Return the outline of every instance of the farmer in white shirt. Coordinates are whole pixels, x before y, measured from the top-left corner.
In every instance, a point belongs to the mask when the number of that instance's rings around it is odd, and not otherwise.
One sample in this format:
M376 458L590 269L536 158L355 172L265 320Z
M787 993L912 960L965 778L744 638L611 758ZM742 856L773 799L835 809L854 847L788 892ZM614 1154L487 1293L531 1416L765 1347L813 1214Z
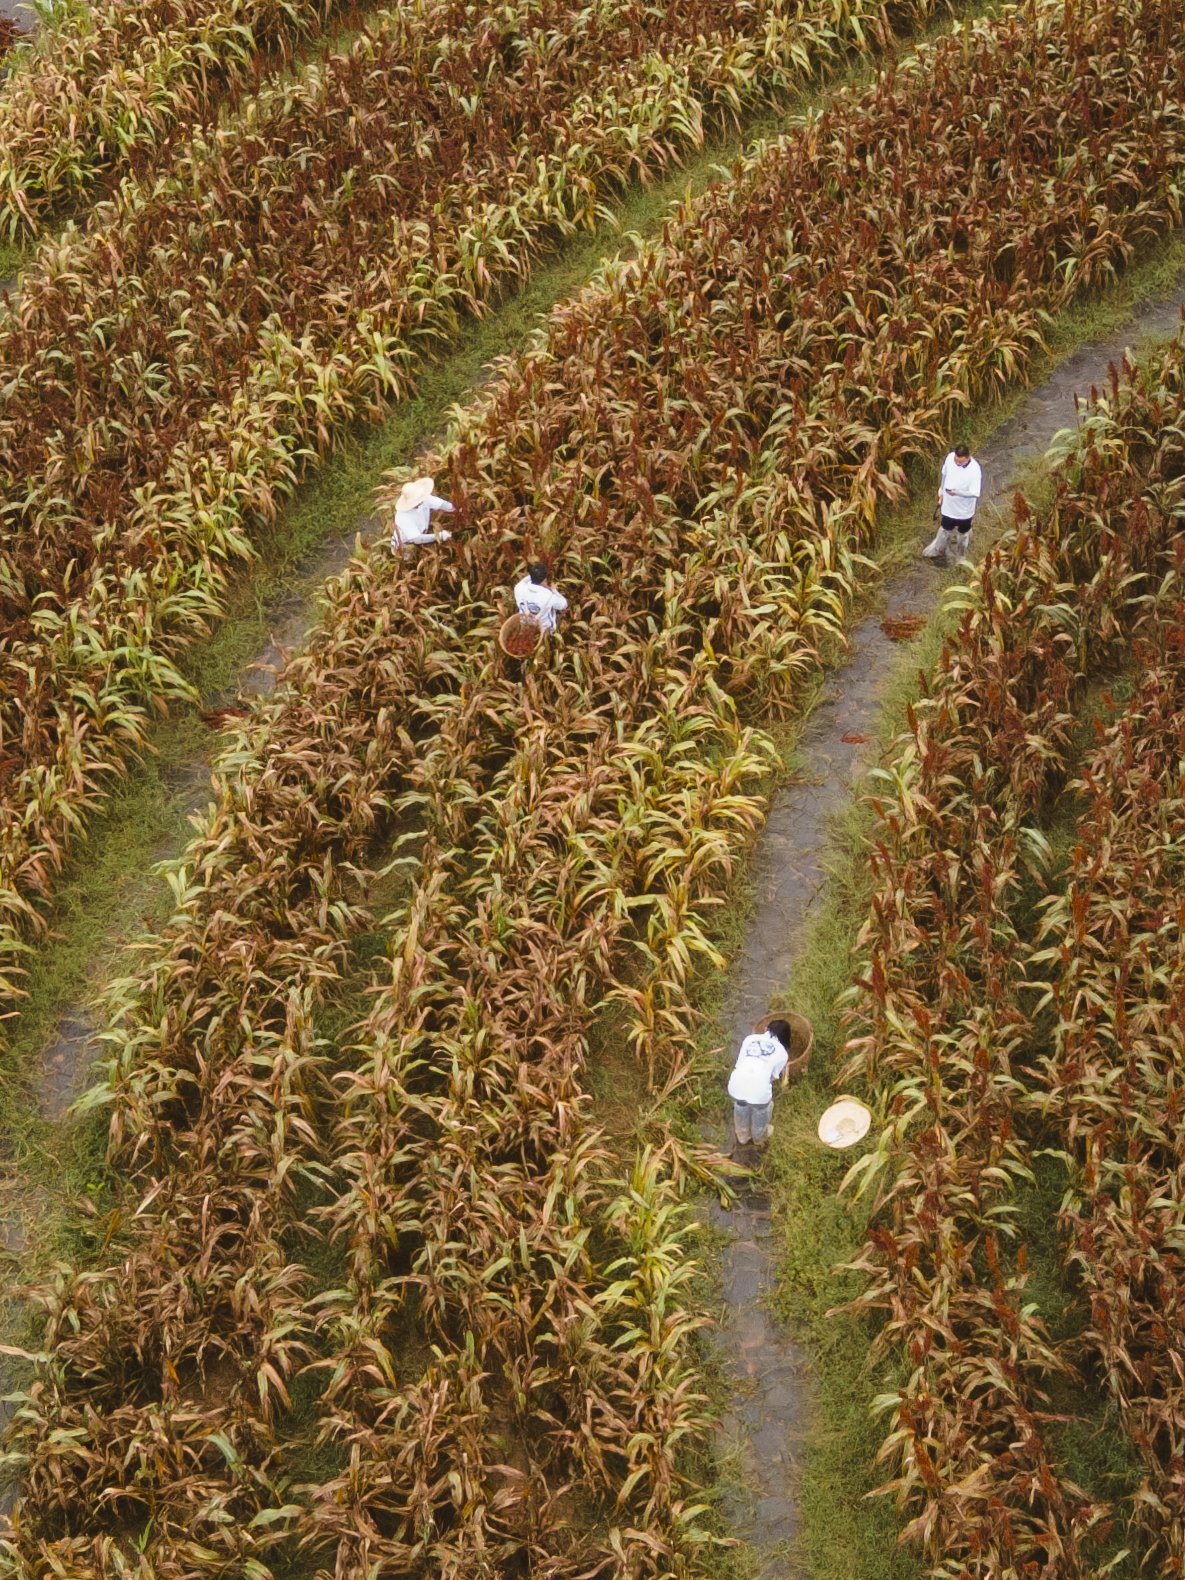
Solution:
M451 502L433 494L434 478L421 477L405 484L396 502L394 524L391 542L392 551L397 551L403 546L447 541L451 535L447 530L429 531L430 513L435 510L453 514L455 507Z
M517 583L513 590L518 614L536 619L544 632L553 632L556 628L556 615L568 609L568 602L564 596L546 585L547 567L540 562L535 562L529 567L528 574Z
M786 1076L791 1035L789 1022L775 1018L765 1032L749 1034L741 1044L727 1089L734 1102L734 1125L737 1142L743 1146L751 1142L761 1146L772 1132L773 1081Z
M933 540L922 552L926 558L945 558L948 550L957 539L960 557L966 556L969 550L972 524L982 487L981 467L971 456L967 444L959 444L946 457L943 464L938 492L938 504L940 512L940 526Z

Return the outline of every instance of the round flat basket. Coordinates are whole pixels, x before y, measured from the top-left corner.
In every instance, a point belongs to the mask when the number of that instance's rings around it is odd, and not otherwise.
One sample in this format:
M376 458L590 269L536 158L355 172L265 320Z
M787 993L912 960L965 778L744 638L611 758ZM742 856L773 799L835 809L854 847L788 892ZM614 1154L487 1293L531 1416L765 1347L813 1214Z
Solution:
M809 1062L814 1040L812 1026L807 1018L794 1012L778 1011L765 1016L753 1025L753 1031L758 1033L766 1031L771 1022L779 1019L787 1021L790 1025L791 1039L787 1069L787 1080L796 1079L805 1073Z
M842 1096L825 1110L818 1123L818 1136L824 1144L835 1149L842 1149L854 1145L866 1135L871 1125L872 1113L863 1103L851 1096Z
M530 656L538 647L543 633L539 622L533 618L516 613L508 618L501 626L498 639L502 651L512 658L522 658Z

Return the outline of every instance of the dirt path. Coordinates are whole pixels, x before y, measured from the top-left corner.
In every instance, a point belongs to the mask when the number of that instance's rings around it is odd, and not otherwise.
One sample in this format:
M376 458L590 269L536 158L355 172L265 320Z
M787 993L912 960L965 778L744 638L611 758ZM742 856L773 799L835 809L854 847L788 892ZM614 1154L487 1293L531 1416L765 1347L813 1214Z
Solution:
M346 567L359 531L366 540L378 535L382 523L373 515L346 532L323 543L298 572L295 582L269 610L269 641L224 695L204 699L214 704L271 694L289 653L301 646L319 619L319 595L326 582ZM94 1079L94 1065L102 1054L100 1019L90 1002L79 1002L66 1007L42 1053L38 1084L38 1104L43 1118L60 1123ZM187 818L211 802L212 761L202 756L177 774L178 820L173 836L151 853L153 864L177 858L193 834Z
M831 673L799 744L800 773L773 801L751 865L756 907L734 969L737 986L730 1022L734 1047L792 980L794 964L825 888L829 826L870 766L865 745L844 736L875 736L884 683L898 655L881 628L882 618L928 612L945 587L962 578L955 567L945 570L920 557L886 584L876 610L852 629L847 662ZM804 1574L792 1556L798 1528L797 1468L804 1450L812 1407L808 1358L791 1334L770 1318L763 1300L775 1277L769 1197L762 1192L759 1188L740 1197L731 1212L717 1211L714 1222L732 1235L723 1255L722 1294L728 1315L721 1335L735 1398L725 1422L727 1436L737 1445L746 1497L732 1509L734 1533L758 1550L760 1580L797 1580ZM1108 367L1141 341L1168 338L1181 323L1185 278L1173 294L1141 308L1112 338L1083 346L1058 365L976 453L983 469L985 491L975 528L975 559L1007 523L1018 470L1042 456L1055 432L1076 422L1076 400L1106 380Z
M18 30L26 34L32 34L40 26L40 19L35 10L26 0L0 0L0 19L8 19L15 23Z

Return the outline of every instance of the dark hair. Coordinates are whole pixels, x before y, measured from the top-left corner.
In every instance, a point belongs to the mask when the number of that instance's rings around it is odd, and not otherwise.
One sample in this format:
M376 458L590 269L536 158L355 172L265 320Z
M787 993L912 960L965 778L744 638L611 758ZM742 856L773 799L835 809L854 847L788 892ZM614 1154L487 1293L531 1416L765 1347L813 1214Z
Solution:
M791 1045L791 1029L789 1023L783 1019L774 1019L767 1026L767 1033L775 1037L789 1053Z
M968 445L963 442L955 446L954 453L957 458L970 457L970 451Z
M537 585L545 583L548 573L546 564L540 561L531 564L528 569L528 574L531 581Z

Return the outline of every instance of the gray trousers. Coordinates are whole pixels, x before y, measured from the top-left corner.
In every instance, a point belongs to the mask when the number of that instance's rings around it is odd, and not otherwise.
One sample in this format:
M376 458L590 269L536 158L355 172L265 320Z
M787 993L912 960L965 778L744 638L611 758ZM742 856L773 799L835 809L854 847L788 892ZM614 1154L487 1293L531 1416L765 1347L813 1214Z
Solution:
M761 1142L771 1121L773 1101L759 1105L734 1100L734 1127L738 1143Z

